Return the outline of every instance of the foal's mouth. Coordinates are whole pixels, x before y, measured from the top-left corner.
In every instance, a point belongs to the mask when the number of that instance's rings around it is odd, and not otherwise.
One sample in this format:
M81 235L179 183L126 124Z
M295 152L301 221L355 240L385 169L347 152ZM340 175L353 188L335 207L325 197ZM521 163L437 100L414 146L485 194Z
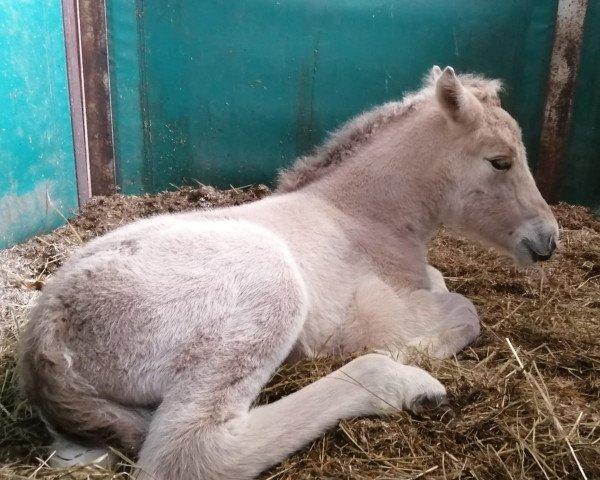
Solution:
M525 237L520 243L519 246L523 246L531 260L529 263L535 263L549 260L552 256L557 247L556 239L553 237L544 242L537 242Z

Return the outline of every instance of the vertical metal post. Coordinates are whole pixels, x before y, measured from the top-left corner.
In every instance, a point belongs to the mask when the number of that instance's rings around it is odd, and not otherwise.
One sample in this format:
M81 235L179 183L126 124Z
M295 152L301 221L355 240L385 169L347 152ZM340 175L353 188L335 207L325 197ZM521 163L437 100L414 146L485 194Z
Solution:
M566 153L573 98L577 77L588 0L559 0L554 43L552 54L540 144L539 156L535 175L538 186L545 199L551 203L556 203L559 199L564 159Z
M77 177L80 205L84 204L90 196L111 194L115 189L115 165L113 143L112 114L110 94L110 81L108 60L105 0L63 0L63 9L72 118Z
M115 165L113 143L113 136L107 40L106 7L105 0L78 0L79 9L81 57L88 147L91 191L93 195L105 195L115 192Z
M66 59L73 140L79 206L85 204L91 195L90 174L89 170L85 118L80 55L80 41L77 0L62 0L63 20L65 40Z

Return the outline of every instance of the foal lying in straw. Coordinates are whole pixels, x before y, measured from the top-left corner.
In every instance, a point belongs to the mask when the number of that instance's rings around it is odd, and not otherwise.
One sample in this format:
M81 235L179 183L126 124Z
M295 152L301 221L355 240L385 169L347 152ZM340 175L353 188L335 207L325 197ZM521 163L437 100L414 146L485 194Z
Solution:
M256 203L210 211L160 216L136 222L90 242L61 269L47 285L21 341L20 366L25 389L55 437L55 466L95 460L106 446L115 445L139 457L138 479L249 479L278 462L346 417L383 414L398 409L419 411L445 403L445 388L424 370L401 363L407 348L417 348L437 358L450 357L477 338L480 324L472 303L463 296L448 292L440 272L427 264L426 251L431 234L442 224L458 228L499 247L522 265L549 258L557 244L558 225L529 173L518 124L499 106L499 82L433 68L423 89L399 102L388 103L351 121L311 156L302 158L279 178L278 193ZM356 358L339 370L272 404L252 407L261 388L283 361L305 356L356 351L366 347L376 352Z

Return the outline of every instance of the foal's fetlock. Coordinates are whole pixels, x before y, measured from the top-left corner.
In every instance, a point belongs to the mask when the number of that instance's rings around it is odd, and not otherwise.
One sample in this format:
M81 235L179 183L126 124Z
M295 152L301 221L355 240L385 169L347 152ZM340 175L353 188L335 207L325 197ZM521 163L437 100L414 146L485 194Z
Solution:
M406 394L404 400L404 408L414 413L418 414L444 406L449 405L446 389L440 382L427 372L420 368L412 366L402 366L406 372Z
M364 390L367 400L375 409L374 413L385 414L400 410L409 410L416 413L420 413L447 404L446 389L440 382L424 370L417 367L401 364L384 355L374 353L365 355L354 360L341 369L342 374L349 380L354 382Z

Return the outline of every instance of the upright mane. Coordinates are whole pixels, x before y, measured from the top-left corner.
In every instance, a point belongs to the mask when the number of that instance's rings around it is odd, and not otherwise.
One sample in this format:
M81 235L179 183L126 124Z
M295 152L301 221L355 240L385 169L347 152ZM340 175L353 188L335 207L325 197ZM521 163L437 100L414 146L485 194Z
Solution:
M297 190L325 176L369 141L376 132L383 126L415 109L418 104L434 98L434 77L431 73L426 76L423 88L416 92L406 94L402 101L394 101L386 103L372 110L363 113L349 121L338 130L331 134L325 144L317 148L313 153L298 158L290 168L279 173L276 191L281 192L289 192ZM487 79L482 76L467 74L463 74L458 77L463 84L484 104L500 105L499 94L502 88L502 84L499 80Z

